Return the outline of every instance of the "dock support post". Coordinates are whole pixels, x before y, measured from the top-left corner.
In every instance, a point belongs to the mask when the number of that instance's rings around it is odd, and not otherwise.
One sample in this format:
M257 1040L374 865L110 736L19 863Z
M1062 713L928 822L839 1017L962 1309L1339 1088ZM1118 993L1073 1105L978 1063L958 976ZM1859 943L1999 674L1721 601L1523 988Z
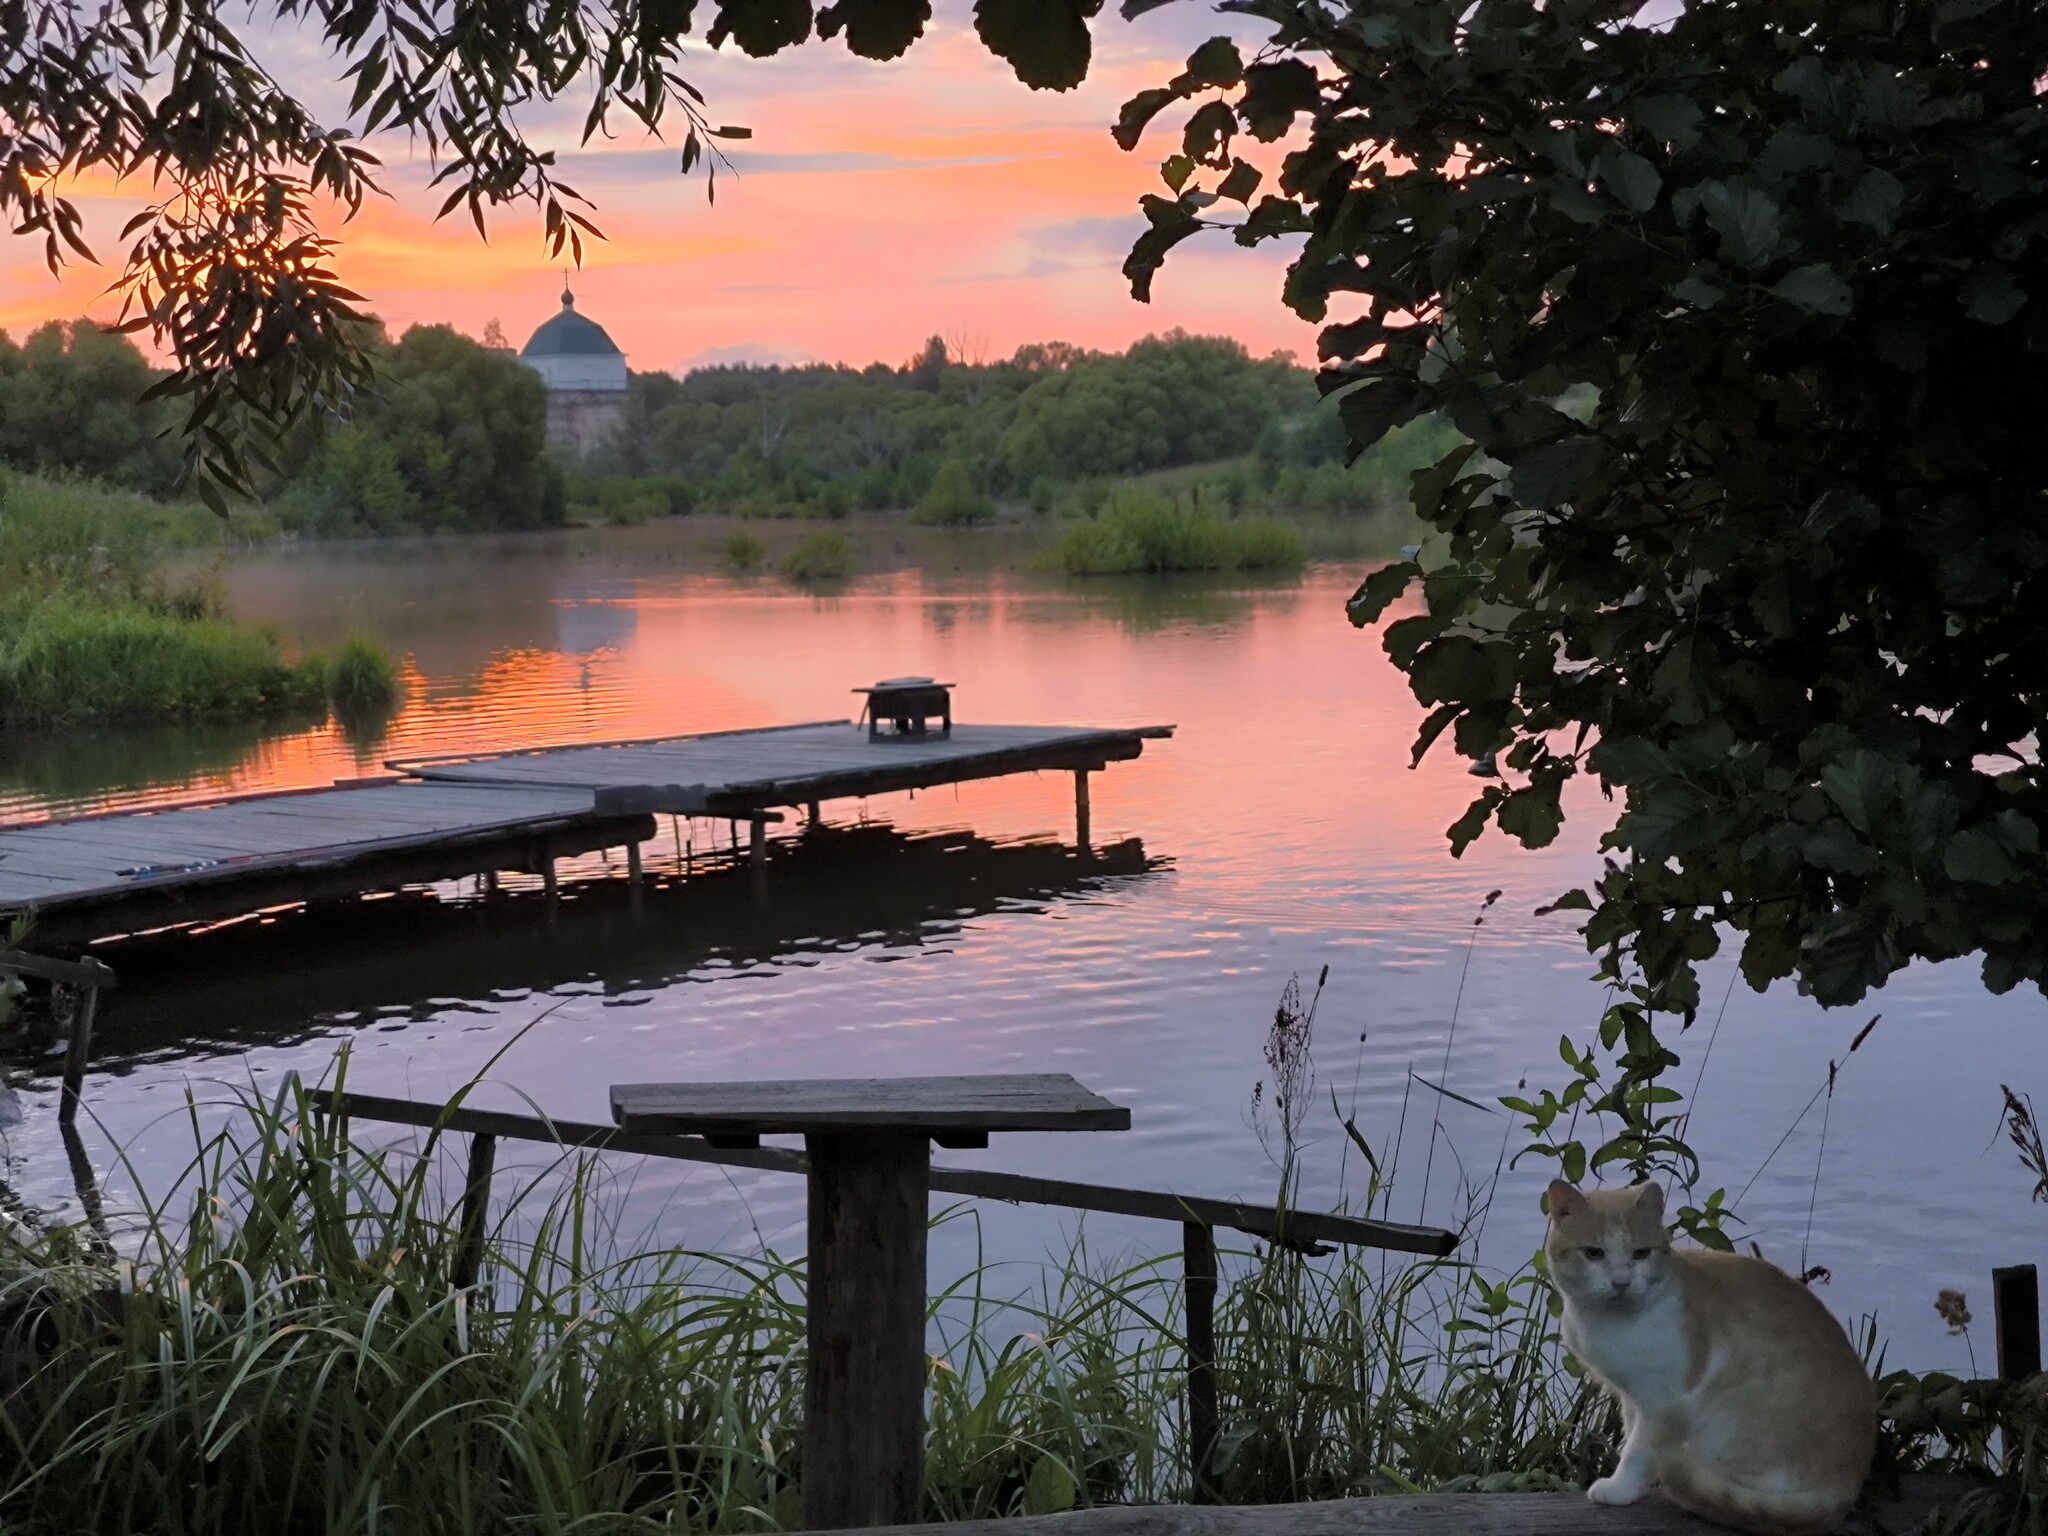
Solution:
M810 1365L805 1382L804 1525L813 1530L858 1528L912 1523L919 1517L924 1467L923 1405L928 1365L924 1339L930 1143L923 1132L875 1131L853 1135L811 1134L808 1203L808 1329Z
M543 858L541 870L544 892L551 905L559 898L559 884L553 856Z
M1093 858L1089 775L1090 769L1075 769L1075 807L1076 841L1084 858Z
M748 859L753 897L757 905L765 905L767 898L767 824L764 820L756 819L750 822Z
M636 887L641 883L643 875L643 864L640 846L636 844L629 844L626 851L627 857L628 879Z
M2040 1373L2042 1367L2037 1266L2025 1264L1993 1269L1993 1284L1998 1374L2003 1381L2024 1380Z
M806 804L806 831L817 831L822 824L820 803L814 799Z
M1218 1276L1213 1230L1206 1222L1184 1222L1184 1298L1186 1317L1187 1417L1192 1503L1214 1503L1217 1497L1212 1481L1215 1450L1220 1433L1214 1316Z
M89 984L81 989L66 1052L58 1118L61 1125L69 1125L75 1118L82 1096L82 1090L90 1055L99 988Z
M489 1192L494 1170L496 1136L477 1132L471 1139L470 1154L462 1205L459 1238L451 1269L450 1282L457 1289L467 1289L477 1282L487 1221Z

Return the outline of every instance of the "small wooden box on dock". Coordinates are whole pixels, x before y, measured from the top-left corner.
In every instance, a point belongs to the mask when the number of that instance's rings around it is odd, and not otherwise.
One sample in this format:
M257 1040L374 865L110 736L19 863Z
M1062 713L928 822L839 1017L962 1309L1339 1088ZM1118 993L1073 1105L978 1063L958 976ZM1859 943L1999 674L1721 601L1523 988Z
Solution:
M627 1132L703 1135L715 1145L753 1142L762 1134L804 1134L808 1153L808 1341L803 1488L805 1525L815 1530L905 1524L918 1516L924 1478L925 1315L930 1145L985 1146L990 1131L1128 1130L1130 1111L1098 1096L1064 1073L922 1078L618 1085L611 1092L614 1120Z
M907 677L885 680L874 685L852 690L867 695L866 715L870 742L886 739L881 726L885 720L891 723L893 736L922 738L928 734L927 722L935 717L941 721L940 736L951 737L950 684L923 677Z

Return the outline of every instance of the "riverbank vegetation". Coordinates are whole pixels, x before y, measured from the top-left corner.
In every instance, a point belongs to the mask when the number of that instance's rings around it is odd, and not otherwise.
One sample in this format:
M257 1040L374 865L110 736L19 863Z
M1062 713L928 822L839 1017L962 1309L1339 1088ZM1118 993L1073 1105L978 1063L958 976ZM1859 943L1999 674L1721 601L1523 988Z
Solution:
M293 654L275 631L238 625L227 616L219 586L205 571L177 582L163 575L166 555L216 546L225 536L219 520L204 508L163 504L85 483L51 480L0 471L0 723L35 728L149 719L179 719L326 712L330 698L356 708L389 702L396 694L396 669L389 657L368 641L351 641L332 658L304 651Z
M1298 527L1273 518L1226 518L1183 507L1159 492L1139 487L1119 488L1094 517L1067 525L1051 554L1051 564L1069 574L1090 575L1198 571L1258 571L1296 569L1307 560L1307 543Z

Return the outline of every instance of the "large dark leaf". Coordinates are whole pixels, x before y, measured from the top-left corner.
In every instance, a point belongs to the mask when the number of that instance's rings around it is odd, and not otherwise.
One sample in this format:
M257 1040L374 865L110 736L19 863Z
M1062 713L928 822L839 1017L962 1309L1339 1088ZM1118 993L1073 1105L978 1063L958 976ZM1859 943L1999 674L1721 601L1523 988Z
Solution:
M882 61L899 57L920 37L931 16L930 0L838 0L817 14L818 36L830 39L844 29L848 49L857 55Z
M1019 80L1035 89L1070 90L1085 78L1092 55L1088 20L1100 10L1101 0L975 0L975 28L985 45L1011 65Z
M810 0L721 0L715 22L706 38L715 47L730 37L751 57L768 57L809 37L813 15Z

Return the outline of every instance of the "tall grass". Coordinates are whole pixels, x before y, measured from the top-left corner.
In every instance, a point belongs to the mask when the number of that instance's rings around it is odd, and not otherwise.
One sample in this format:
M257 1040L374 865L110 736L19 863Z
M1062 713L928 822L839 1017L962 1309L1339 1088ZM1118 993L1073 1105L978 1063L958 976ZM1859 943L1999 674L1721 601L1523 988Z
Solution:
M386 651L361 635L351 635L323 662L326 695L338 713L359 714L389 710L399 701L402 689L396 665Z
M459 1234L431 1137L419 1156L361 1148L292 1086L268 1102L247 1099L220 1133L200 1135L172 1200L145 1209L120 1258L83 1228L57 1231L14 1253L1 1301L14 1377L0 1428L0 1522L23 1534L144 1528L173 1533L444 1533L775 1529L798 1523L804 1359L803 1263L781 1257L671 1253L621 1240L590 1162L571 1163L551 1196L532 1180L494 1211L478 1286L459 1290L448 1279ZM1457 1262L1380 1267L1380 1256L1347 1251L1324 1259L1259 1246L1227 1254L1217 1321L1223 1434L1212 1478L1229 1498L1271 1500L1505 1480L1535 1487L1579 1481L1606 1451L1615 1427L1560 1364L1555 1334L1526 1274L1492 1290ZM1105 1267L1089 1253L1084 1240L1021 1294L984 1265L933 1299L926 1515L963 1518L1189 1495L1178 1257Z
M786 579L799 584L824 583L842 580L851 575L856 563L852 545L843 533L831 528L809 533L786 553L779 568Z
M218 545L227 537L221 522L202 508L159 505L131 493L0 472L0 724L47 729L91 723L258 715L323 709L329 698L352 708L371 692L394 698L395 671L389 657L368 641L352 640L331 660L290 656L276 633L237 625L226 613L218 579L208 572L175 584L164 577L164 558L173 551Z
M1119 574L1148 572L1293 569L1305 563L1306 543L1298 527L1267 518L1224 519L1181 509L1162 495L1129 486L1113 492L1096 517L1067 527L1051 555L1056 566L1070 574Z
M0 721L19 726L52 727L91 722L259 714L324 708L327 673L319 661L289 661L275 632L242 628L220 619L186 617L131 603L116 605L48 601L0 606Z

